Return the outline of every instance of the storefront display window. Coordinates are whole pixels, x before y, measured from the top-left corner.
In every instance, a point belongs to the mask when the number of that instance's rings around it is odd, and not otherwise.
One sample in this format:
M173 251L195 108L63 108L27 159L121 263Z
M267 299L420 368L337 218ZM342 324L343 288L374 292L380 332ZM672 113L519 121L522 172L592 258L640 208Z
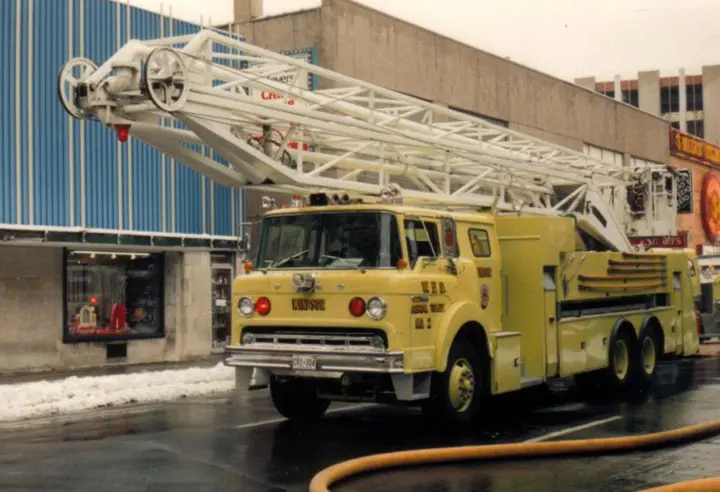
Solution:
M65 262L65 321L64 338L65 342L127 339L132 338L149 338L163 336L163 254L93 251L67 251Z

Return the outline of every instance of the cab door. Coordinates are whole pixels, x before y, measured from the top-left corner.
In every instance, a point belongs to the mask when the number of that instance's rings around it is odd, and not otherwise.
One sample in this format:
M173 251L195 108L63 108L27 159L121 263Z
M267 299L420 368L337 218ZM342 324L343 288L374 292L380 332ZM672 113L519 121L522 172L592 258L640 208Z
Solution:
M412 354L412 369L428 369L433 367L435 350L436 334L440 326L441 317L443 313L441 307L447 306L447 276L444 272L442 262L436 259L442 255L439 230L439 221L430 218L414 216L406 216L403 223L404 233L410 268L417 273L416 295L412 296L410 311L411 317L410 321ZM426 263L423 258L434 259Z

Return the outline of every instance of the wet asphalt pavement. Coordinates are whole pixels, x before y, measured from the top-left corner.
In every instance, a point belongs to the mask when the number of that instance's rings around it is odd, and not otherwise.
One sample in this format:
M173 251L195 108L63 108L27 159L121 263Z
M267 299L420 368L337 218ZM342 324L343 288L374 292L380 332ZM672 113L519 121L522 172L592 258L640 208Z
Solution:
M87 412L81 420L52 418L39 425L0 425L0 490L5 491L192 491L304 491L315 472L340 461L372 453L429 447L544 440L604 437L653 432L720 418L720 358L665 363L660 369L657 388L652 392L599 401L585 399L569 388L558 387L552 395L534 391L515 400L497 402L498 408L483 424L465 432L435 429L414 409L377 406L348 407L337 404L321 424L299 428L281 420L263 390L236 404L225 396L148 406ZM352 479L333 487L333 491L504 491L633 491L671 482L720 475L720 437L676 448L613 456L474 463L380 472Z

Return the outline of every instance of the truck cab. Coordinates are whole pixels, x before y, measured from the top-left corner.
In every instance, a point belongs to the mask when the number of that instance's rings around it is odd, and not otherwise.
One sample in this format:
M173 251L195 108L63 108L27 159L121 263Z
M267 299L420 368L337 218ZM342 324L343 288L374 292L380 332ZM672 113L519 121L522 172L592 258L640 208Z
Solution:
M244 275L236 277L233 288L233 329L225 363L236 368L238 389L247 389L252 376L256 385L269 384L272 398L279 412L289 418L321 416L331 401L423 402L424 407L433 407L433 389L455 384L452 396L434 403L435 410L459 408L472 400L474 388L486 385L488 356L492 349L488 333L499 330L500 312L499 248L492 215L473 212L459 218L457 214L384 202L369 204L347 201L340 203L311 197L311 203L271 210L262 220L257 255ZM449 354L460 329L479 349L455 348L457 354Z

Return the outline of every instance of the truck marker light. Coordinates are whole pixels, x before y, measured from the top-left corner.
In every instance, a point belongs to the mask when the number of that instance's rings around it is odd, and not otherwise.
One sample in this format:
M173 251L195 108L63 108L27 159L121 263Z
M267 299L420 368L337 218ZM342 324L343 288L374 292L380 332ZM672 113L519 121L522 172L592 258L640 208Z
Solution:
M116 128L117 136L119 142L124 143L128 140L129 134L129 130L130 126L128 125L116 125L115 128Z
M266 297L259 297L255 304L255 309L258 314L265 316L270 313L271 309L271 304L270 300Z
M402 270L407 268L408 266L408 261L403 258L402 258L398 260L396 265L398 270Z
M357 317L362 316L365 312L365 302L362 298L356 297L350 300L349 306L349 310L352 316Z
M248 260L243 263L244 270L247 275L253 271L253 262Z

